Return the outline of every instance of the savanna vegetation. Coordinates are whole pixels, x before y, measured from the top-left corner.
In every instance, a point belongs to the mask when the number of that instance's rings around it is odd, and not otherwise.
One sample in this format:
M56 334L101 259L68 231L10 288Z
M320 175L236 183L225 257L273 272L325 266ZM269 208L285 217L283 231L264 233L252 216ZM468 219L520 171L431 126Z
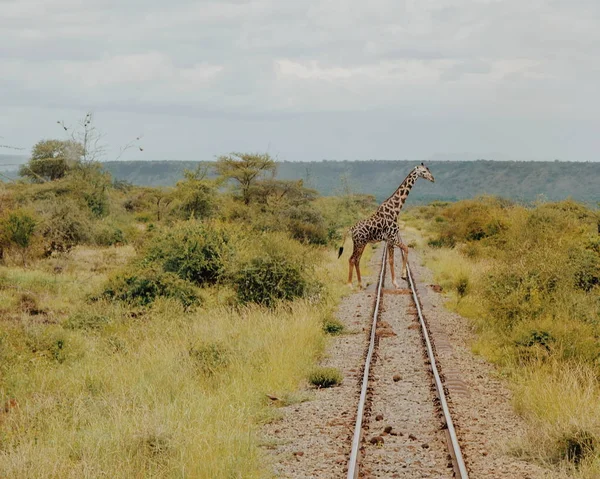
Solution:
M355 195L323 198L297 180L275 180L271 174L277 166L268 155L231 155L224 157L215 176L201 167L185 171L182 179L171 188L137 187L115 179L82 153L87 147L70 141L41 141L22 173L28 180L0 183L0 477L13 478L149 477L246 478L269 476L269 466L261 453L259 427L279 414L270 397L278 397L277 404L291 403L302 383L328 387L342 381L337 371L315 369L328 335L339 333L342 326L332 318L332 311L343 290L343 261L338 263L332 243L339 239L339 230L373 208L373 197Z
M538 200L557 201L568 198L594 206L598 200L598 185L600 181L600 162L565 162L561 161L527 162L480 160L473 161L426 161L436 179L435 184L424 184L411 192L410 204L431 202L440 200L451 201L472 198L478 195L496 195L524 202L533 202ZM305 185L315 189L322 195L326 196L346 194L348 190L375 196L380 203L397 187L411 169L422 160L382 161L378 160L362 161L324 161L280 162L277 171L277 179L303 179ZM188 161L124 162L104 162L104 167L116 178L140 185L173 185L182 178L184 169L196 169L198 162Z
M527 207L499 198L481 197L454 203L439 203L413 208L406 218L407 224L421 230L427 265L435 271L437 280L450 297L449 305L461 314L471 319L478 338L474 350L499 365L499 371L509 379L515 390L515 409L525 418L528 428L526 436L512 446L514 453L584 478L600 478L600 213L575 201L543 202Z

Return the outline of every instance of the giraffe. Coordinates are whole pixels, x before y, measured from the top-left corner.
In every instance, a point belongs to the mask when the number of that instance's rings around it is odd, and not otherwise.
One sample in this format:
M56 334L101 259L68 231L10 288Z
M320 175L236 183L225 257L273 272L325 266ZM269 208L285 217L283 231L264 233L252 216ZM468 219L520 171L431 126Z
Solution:
M435 182L434 178L427 167L422 163L413 169L392 195L380 205L375 213L368 218L360 221L353 226L346 232L342 245L339 249L338 258L343 254L343 248L348 232L352 234L353 246L353 251L349 261L348 285L352 287L353 268L356 268L358 284L362 290L361 277L359 265L362 254L367 244L385 241L387 245L392 282L397 289L399 286L395 279L393 247L397 246L404 251L401 277L406 280L406 267L408 251L408 247L400 241L397 218L411 189L419 177Z

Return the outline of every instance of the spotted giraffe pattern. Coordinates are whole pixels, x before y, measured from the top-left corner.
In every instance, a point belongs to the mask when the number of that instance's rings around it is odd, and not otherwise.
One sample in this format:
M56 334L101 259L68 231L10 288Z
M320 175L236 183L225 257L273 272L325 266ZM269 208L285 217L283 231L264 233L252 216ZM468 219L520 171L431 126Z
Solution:
M385 241L387 244L391 275L394 286L398 287L395 277L393 249L397 246L404 251L401 278L406 279L406 265L408 249L400 240L397 218L411 189L420 176L434 183L434 179L428 168L422 163L413 169L392 195L380 205L375 213L368 218L360 221L349 229L353 242L353 251L349 261L349 267L348 284L352 284L353 269L356 269L358 284L362 287L359 263L363 252L367 244ZM343 245L340 249L338 257L343 253Z

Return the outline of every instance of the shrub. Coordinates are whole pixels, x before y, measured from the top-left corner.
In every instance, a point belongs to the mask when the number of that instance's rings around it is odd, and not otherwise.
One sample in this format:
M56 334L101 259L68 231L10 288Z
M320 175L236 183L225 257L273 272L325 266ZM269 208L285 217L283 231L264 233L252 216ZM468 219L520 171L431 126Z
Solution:
M326 333L330 334L335 335L342 333L344 329L344 324L335 318L326 318L323 322L323 329Z
M288 229L293 238L305 243L324 245L328 243L328 230L323 217L317 210L307 205L288 208L284 212L286 217L289 218Z
M200 219L212 216L216 209L216 199L215 188L213 184L207 181L194 178L190 172L186 172L186 180L178 183L175 193L178 201L172 211L179 217L183 219L197 218Z
M269 307L275 306L279 301L310 296L319 292L321 287L319 283L309 278L317 259L316 252L310 248L302 245L282 233L264 233L257 238L250 238L250 244L245 248L238 249L237 264L233 266L231 276L239 302L243 304L252 302Z
M337 368L327 367L318 367L313 370L309 375L309 382L315 386L319 388L327 388L341 384L343 378L340 372Z
M441 248L443 247L454 248L456 244L455 238L451 235L447 234L441 234L438 238L432 239L428 241L428 245L433 248Z
M572 250L569 255L569 260L574 270L574 278L575 287L584 291L587 292L591 291L595 286L600 284L600 254L598 254L592 250Z
M252 260L237 274L234 281L237 291L238 299L243 303L255 303L269 307L273 306L280 300L291 300L297 297L302 297L307 290L308 284L299 266L291 263L281 258L266 258L260 257Z
M108 283L104 290L100 295L100 298L122 301L135 305L144 306L150 305L156 298L161 297L173 298L180 302L184 307L189 308L200 303L200 299L193 286L173 273L163 271L155 267L153 268L148 267L141 269L115 275Z
M30 213L24 210L17 210L8 213L4 218L0 219L0 248L7 247L17 247L21 252L23 264L26 263L27 252L34 239L34 233L38 223L35 217Z
M176 274L179 278L193 282L198 285L214 284L224 275L227 256L230 254L229 239L225 230L220 228L211 228L202 222L194 221L177 223L161 234L153 238L145 253L143 261L143 265L159 265L163 271Z
M45 221L41 229L41 233L45 241L44 253L48 256L55 252L64 252L68 251L78 244L86 242L90 239L90 233L91 225L86 215L82 212L77 203L69 198L61 198L60 201L54 199L49 201L44 213Z
M93 215L99 218L107 216L109 212L109 205L108 198L104 190L97 189L90 192L84 192L84 198L88 207Z
M126 244L127 242L124 232L119 228L113 225L105 223L101 223L95 228L94 235L94 243L98 246L111 246L121 244Z

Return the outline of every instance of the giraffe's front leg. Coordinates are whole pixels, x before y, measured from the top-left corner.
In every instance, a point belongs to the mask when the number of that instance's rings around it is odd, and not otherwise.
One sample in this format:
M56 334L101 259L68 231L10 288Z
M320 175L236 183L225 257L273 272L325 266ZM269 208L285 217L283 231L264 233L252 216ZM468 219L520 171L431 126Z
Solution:
M394 258L394 244L392 243L388 243L387 246L388 250L388 254L389 264L392 282L395 288L399 288L399 286L397 282L396 281L395 275Z

